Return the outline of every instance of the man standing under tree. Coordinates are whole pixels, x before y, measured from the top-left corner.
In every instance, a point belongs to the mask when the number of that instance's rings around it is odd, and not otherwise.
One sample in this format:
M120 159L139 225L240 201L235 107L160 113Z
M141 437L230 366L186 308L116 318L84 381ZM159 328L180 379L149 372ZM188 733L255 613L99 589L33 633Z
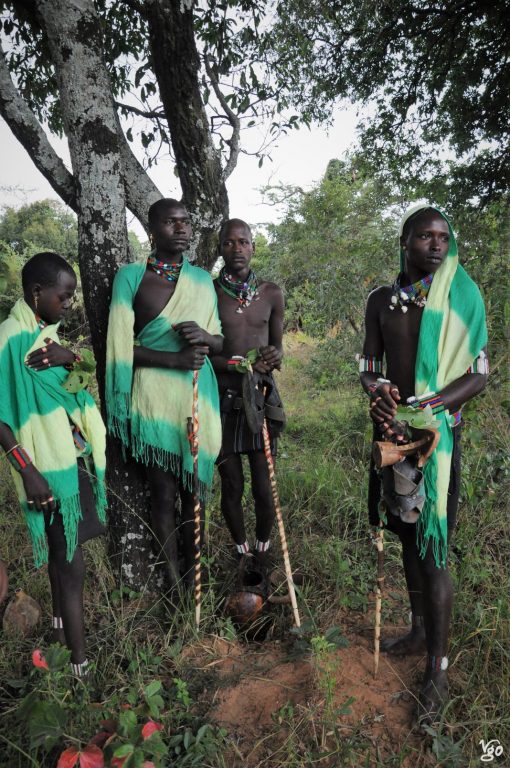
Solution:
M51 590L53 640L66 645L71 652L72 672L82 678L89 672L86 652L83 601L85 563L81 544L104 533L106 503L105 474L105 427L93 398L84 388L70 386L70 376L80 357L61 344L58 334L59 325L69 309L76 290L77 280L72 266L55 252L40 252L29 259L21 271L23 295L13 306L8 317L0 326L0 444L10 465L15 488L31 539L36 568L47 562ZM7 587L5 570L0 562L0 603L3 598L3 584Z
M221 430L216 379L208 355L221 352L223 341L217 309L217 299L209 273L189 263L182 255L188 249L191 236L191 226L188 213L182 204L172 199L160 199L149 208L149 227L153 251L146 261L124 265L115 276L108 331L106 392L109 429L146 468L150 489L152 527L166 566L170 586L173 591L180 581L176 520L176 498L180 494L182 511L181 530L184 548L184 583L189 587L193 582L194 545L192 484L193 478L193 463L187 432L187 420L192 414L193 370L199 370L198 391L199 435L198 474L201 497L212 482L215 461L221 445Z
M246 535L242 505L244 486L242 454L247 454L250 465L252 490L255 505L256 527L255 555L261 567L265 567L275 513L262 435L262 420L267 415L272 454L276 454L276 439L283 427L283 411L271 372L280 368L283 354L282 346L284 302L282 290L273 283L258 280L250 265L255 249L250 228L243 220L231 219L223 224L219 237L219 254L224 260L224 266L214 282L218 299L218 308L225 338L224 348L221 356L214 356L212 362L218 378L223 438L218 467L221 479L221 509L240 556L251 551ZM254 350L253 374L246 372L246 355Z
M377 289L370 294L366 310L366 336L360 364L361 382L371 401L370 412L380 436L398 442L404 440L395 421L398 405L408 403L417 409L429 408L437 422L440 436L438 445L425 466L423 484L416 493L421 498L414 511L416 522L405 522L387 491L387 474L383 476L383 491L387 512L386 527L397 534L402 542L404 570L412 609L412 629L406 636L382 643L382 650L398 655L428 652L427 665L419 699L418 715L422 723L432 723L448 696L447 659L448 636L453 597L453 590L447 564L448 543L455 526L460 484L460 408L485 388L488 370L486 352L487 337L484 306L478 289L459 264L455 236L445 216L435 208L419 204L408 210L403 218L400 231L401 271L393 285ZM381 481L372 464L369 487L369 511L371 524L378 525ZM382 378L384 356L386 365L386 378ZM394 472L389 466L382 473Z

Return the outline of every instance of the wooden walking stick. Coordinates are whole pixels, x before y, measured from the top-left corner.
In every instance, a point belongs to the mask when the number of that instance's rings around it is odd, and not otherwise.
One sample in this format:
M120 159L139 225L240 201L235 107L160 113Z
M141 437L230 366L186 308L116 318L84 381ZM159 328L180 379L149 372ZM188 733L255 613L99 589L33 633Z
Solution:
M264 416L263 431L264 450L267 463L274 505L275 509L279 532L290 599L293 609L295 625L299 628L301 625L290 563L282 514L279 499L274 468L273 458L271 452L269 432L266 419Z
M377 677L379 663L380 649L381 620L382 604L382 590L384 578L384 529L382 521L380 521L378 530L374 540L377 550L377 579L376 584L375 617L374 644L374 678Z
M194 514L194 546L195 550L194 567L195 622L197 630L199 628L201 607L201 510L199 490L198 467L198 433L199 429L198 410L198 370L193 370L193 387L192 416L187 418L187 427L190 449L193 459L193 492Z

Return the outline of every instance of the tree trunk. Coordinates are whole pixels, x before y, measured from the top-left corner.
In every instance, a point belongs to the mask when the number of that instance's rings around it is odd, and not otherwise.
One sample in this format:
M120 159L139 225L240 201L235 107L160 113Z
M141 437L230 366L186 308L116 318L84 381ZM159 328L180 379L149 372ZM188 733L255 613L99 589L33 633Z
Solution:
M146 4L154 71L158 82L161 98L170 130L172 145L183 192L183 201L189 210L197 236L194 243L194 249L199 263L210 270L216 257L215 248L217 232L222 221L228 217L228 200L221 163L220 154L214 146L208 127L208 120L201 97L199 83L200 64L193 31L193 2L189 0L149 0Z
M112 281L119 264L127 259L128 245L125 210L126 206L118 122L107 72L102 58L100 25L91 0L38 0L38 9L42 17L56 71L63 117L76 184L79 240L79 262L85 303L97 365L97 376L104 409L104 389L107 325ZM122 575L130 586L138 590L147 582L150 573L151 545L147 532L147 501L143 479L138 471L126 468L116 441L109 440L107 477L109 489L110 550L117 563L122 565Z

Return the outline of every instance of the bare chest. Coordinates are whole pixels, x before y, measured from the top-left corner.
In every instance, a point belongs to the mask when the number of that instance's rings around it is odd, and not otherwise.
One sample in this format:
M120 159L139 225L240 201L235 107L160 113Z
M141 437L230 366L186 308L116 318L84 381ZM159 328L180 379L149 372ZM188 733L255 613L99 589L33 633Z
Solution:
M238 301L225 293L221 288L217 288L218 298L218 309L226 345L230 354L243 354L251 348L268 344L269 330L269 325L272 309L272 305L262 291L260 296L249 305L242 307Z
M155 274L154 272L147 270L141 282L135 297L134 303L135 323L135 333L138 334L148 323L156 318L160 314L167 304L175 291L176 283L168 281Z
M409 304L407 313L403 313L399 307L392 311L388 308L383 311L381 317L381 330L383 338L386 360L388 377L399 386L402 396L407 397L414 393L415 366L423 309Z

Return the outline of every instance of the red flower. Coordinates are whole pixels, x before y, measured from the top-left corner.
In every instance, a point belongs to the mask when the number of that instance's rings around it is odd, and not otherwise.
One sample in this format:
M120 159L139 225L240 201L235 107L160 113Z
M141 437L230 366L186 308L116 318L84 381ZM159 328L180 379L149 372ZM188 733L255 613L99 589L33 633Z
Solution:
M88 744L84 750L80 752L80 768L104 768L104 758L102 750L97 746Z
M119 757L113 757L111 760L111 767L114 768L122 768L122 767L128 756L126 755L127 756Z
M57 768L73 768L78 760L79 754L78 750L74 747L70 747L61 753L57 766Z
M163 729L163 726L151 720L149 720L142 728L141 734L144 740L146 740L151 737L154 733Z
M144 761L143 765L142 763L142 768L155 768L155 764L151 761Z
M72 768L77 764L78 758L80 768L104 768L104 757L102 752L97 746L89 745L82 751L78 751L75 747L71 747L65 750L60 756L57 766L57 768Z
M49 666L42 653L40 649L35 649L32 654L32 661L35 667L43 669L49 670Z

